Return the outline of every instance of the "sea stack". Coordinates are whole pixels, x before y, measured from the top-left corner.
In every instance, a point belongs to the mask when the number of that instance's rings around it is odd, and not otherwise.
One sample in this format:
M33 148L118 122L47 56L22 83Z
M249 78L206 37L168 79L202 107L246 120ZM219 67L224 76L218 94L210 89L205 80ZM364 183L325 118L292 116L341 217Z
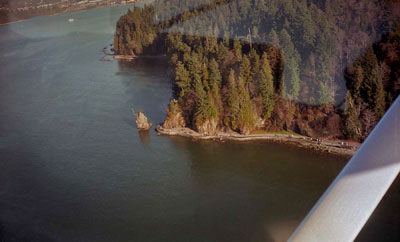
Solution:
M137 127L139 131L145 131L149 130L152 126L152 124L150 123L148 123L148 119L147 118L143 113L144 112L139 111L136 116L136 121Z

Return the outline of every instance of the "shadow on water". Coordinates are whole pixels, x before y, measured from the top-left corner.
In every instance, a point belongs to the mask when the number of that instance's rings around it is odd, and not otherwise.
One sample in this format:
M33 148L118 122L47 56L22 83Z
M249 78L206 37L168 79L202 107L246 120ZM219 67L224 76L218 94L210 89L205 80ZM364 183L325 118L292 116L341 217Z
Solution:
M360 232L355 241L359 242L368 241L395 241L394 238L400 238L400 175L398 175L396 179L391 186L363 228Z
M213 231L217 228L220 233L227 238L231 235L238 240L267 241L286 241L343 167L347 159L300 148L288 145L268 142L250 142L246 144L233 142L195 141L185 138L171 137L172 142L178 149L189 152L193 189L198 195L197 222L205 226L204 230L205 236L214 236ZM389 190L359 235L356 241L378 241L393 241L390 239L399 237L400 209L398 205L400 201L400 177L398 177ZM229 234L224 233L228 229L235 232Z
M276 143L266 142L251 142L247 143L203 141L194 141L184 138L171 137L171 139L177 148L189 152L193 189L197 195L197 220L204 228L205 237L212 237L216 229L220 232L220 236L233 236L231 240L246 241L286 241L290 235L344 165L346 159ZM221 241L228 241L228 238ZM230 233L226 233L229 229Z
M0 241L3 242L4 241L3 232L3 226L1 220L0 221Z

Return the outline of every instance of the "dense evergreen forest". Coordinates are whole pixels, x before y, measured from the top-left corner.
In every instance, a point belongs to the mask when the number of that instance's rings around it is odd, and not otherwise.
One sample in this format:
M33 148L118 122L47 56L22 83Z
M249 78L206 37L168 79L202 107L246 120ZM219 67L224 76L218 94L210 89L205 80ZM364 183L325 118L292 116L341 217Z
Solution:
M290 131L313 137L338 137L363 141L399 93L400 87L400 45L400 31L397 27L400 1L354 0L216 0L158 0L151 5L131 10L118 21L114 42L115 53L129 55L144 55L167 54L171 69L171 76L175 81L177 102L171 102L168 109L168 118L179 112L185 120L185 125L204 133L212 133L218 130L231 130L246 134L257 131Z

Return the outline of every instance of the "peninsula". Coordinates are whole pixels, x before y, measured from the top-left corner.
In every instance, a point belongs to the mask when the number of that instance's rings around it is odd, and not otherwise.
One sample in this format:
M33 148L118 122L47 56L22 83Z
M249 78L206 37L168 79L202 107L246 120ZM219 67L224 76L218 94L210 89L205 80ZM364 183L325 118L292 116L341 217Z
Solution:
M400 29L392 20L400 17L389 15L385 10L396 6L392 1L370 1L361 7L342 0L334 4L330 1L246 1L234 0L198 1L159 0L142 8L135 7L120 18L117 24L113 47L115 54L125 56L144 56L167 54L171 76L174 82L174 99L168 104L166 121L156 129L160 134L189 136L195 138L211 138L239 140L274 139L284 141L292 140L315 141L320 147L329 146L333 142L324 142L332 139L341 146L336 148L354 150L357 145L348 147L343 140L363 141L368 135L400 91L400 73L397 67L400 57L391 55L393 49L399 51ZM300 135L295 139L274 135L282 132ZM348 14L361 17L345 20ZM346 9L345 13L337 8Z

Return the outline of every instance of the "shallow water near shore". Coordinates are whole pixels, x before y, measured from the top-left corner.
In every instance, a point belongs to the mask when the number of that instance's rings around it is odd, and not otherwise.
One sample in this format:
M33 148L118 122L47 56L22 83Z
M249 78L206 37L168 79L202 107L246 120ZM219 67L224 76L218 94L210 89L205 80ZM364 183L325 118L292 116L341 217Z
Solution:
M285 241L347 162L346 158L270 142L235 142L193 141L189 138L158 136L154 130L138 133L131 109L142 110L153 124L161 123L165 117L166 106L172 96L172 85L168 76L166 62L164 58L136 59L132 63L121 61L99 61L104 56L102 49L112 43L116 21L130 6L114 6L53 16L44 16L0 27L0 241ZM384 225L376 227L373 220L369 223L376 228L362 233L360 241L376 241L385 233L389 242L397 238L396 227L400 218L386 219L390 214L396 213L396 202L400 201L399 195L386 198L388 206L379 210L380 214L374 214L374 221ZM75 18L73 23L68 22L68 18Z

